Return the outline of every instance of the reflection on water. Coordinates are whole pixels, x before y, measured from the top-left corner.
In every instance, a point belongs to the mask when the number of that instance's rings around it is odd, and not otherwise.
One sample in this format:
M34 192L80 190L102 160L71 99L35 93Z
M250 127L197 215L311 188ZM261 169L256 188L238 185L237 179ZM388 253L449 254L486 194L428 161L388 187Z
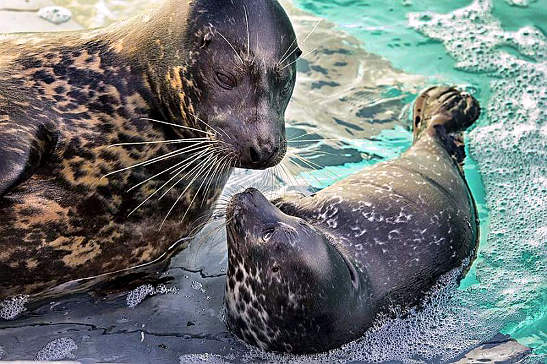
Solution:
M298 0L299 5L333 20L365 41L365 46L413 74L394 69L386 59L364 51L359 41L324 21L302 46L304 52L317 49L298 62L298 83L287 114L290 153L274 179L268 172L236 171L227 188L228 194L250 185L279 192L285 184L304 192L322 188L364 167L399 155L411 142L408 118L412 100L425 85L443 80L460 84L488 104L490 93L489 78L453 69L455 58L458 62L471 60L452 49L433 13L415 15L413 25L420 33L408 27L407 12L422 10L408 1L395 5L364 1ZM233 362L262 360L295 361L293 357L266 355L246 346L232 337L225 329L222 306L226 263L226 237L219 220L211 223L189 248L174 258L168 271L163 274L163 286L144 286L115 300L79 295L56 301L24 314L18 320L0 323L0 359L27 359L52 352L50 359L77 358L84 361L175 362ZM481 173L472 159L467 161L466 172L478 204L482 225L481 257L458 291L453 285L436 293L428 309L405 320L393 320L361 340L331 354L297 358L303 362L322 362L362 360L445 361L456 357L505 328L514 333L523 332L523 317L536 314L541 294L531 295L534 279L545 279L544 263L530 239L530 249L508 254L507 238L519 241L514 231L498 227L504 214L493 217L494 234L488 234L488 210L499 211L495 201L485 199L480 175L488 177L487 190L490 194L499 182L492 182L495 172L510 179L512 164L502 171L480 163L500 157L493 147L482 153L483 145L496 146L495 136L515 146L505 135L488 129L489 123L503 122L496 109L499 105L491 104L487 115L470 137L472 155L477 158ZM103 26L117 18L157 5L161 0L55 0L56 4L70 7L78 23L87 27ZM285 3L301 40L315 27L318 19ZM434 11L449 11L468 5L470 1L459 0L446 5L424 4ZM506 298L500 299L501 291L524 300L518 308L506 314ZM525 294L518 294L510 281L522 273L519 283L525 287ZM538 168L541 159L530 153L520 155ZM532 345L545 340L540 327L539 339L526 342ZM527 273L522 264L535 264L534 272ZM506 208L521 200L521 195L511 195L519 201L505 201ZM540 184L542 175L539 169L532 174ZM426 54L437 56L439 62L432 64ZM478 21L460 26L476 29ZM506 270L494 268L503 264L510 264ZM529 326L542 320L531 317ZM348 7L354 11L342 12L340 7ZM445 45L451 51L452 59L444 50ZM545 152L545 139L538 138ZM422 52L415 58L412 52L417 49ZM446 43L431 42L429 36ZM489 281L501 282L499 289ZM537 238L545 237L540 228ZM496 249L502 238L505 245ZM357 17L366 13L366 20ZM508 274L507 269L518 269ZM476 304L484 299L485 305Z

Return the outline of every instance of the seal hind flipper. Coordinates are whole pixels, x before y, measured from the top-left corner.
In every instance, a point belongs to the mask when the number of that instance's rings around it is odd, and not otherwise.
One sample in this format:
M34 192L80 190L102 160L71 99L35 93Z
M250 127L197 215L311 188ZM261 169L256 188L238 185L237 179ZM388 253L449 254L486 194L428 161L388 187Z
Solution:
M444 147L461 170L466 156L465 151L464 139L462 132L472 125L480 116L480 107L477 101L468 93L462 92L453 87L439 86L435 86L424 91L418 98L415 103L413 112L414 142L416 142L424 132L438 136L443 143Z
M35 171L42 163L49 152L55 138L48 127L43 125L21 124L16 123L9 120L0 121L0 198L32 176Z

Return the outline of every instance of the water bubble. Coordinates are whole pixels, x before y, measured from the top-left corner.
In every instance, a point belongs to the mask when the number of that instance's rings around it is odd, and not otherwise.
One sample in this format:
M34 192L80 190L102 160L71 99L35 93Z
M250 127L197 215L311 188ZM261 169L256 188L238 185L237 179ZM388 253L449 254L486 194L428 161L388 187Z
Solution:
M60 24L64 23L68 21L72 18L72 14L70 10L66 8L58 6L47 6L49 7L44 7L39 10L38 13L39 16L44 19L55 24Z
M78 347L73 339L69 338L59 338L50 342L44 347L36 354L36 360L41 361L56 361L69 359L73 359L76 357L72 352L78 349Z
M150 284L146 284L138 287L127 294L126 300L127 306L131 308L135 307L141 303L146 297L161 294L173 294L178 293L178 289L175 287L171 287L169 288L163 284L161 284L155 287Z
M28 296L21 295L10 298L6 299L0 302L0 318L7 320L12 320L16 318L23 312L26 310L25 305L28 301Z

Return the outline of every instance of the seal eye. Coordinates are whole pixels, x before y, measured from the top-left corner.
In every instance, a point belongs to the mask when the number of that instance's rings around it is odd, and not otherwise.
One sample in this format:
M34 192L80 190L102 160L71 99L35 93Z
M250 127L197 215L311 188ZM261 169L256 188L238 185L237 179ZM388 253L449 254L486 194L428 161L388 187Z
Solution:
M280 271L280 267L276 265L272 267L272 272L274 273L278 273Z
M216 79L219 85L223 88L229 90L233 89L236 85L236 82L234 78L230 75L220 72L216 72L215 75L216 75Z

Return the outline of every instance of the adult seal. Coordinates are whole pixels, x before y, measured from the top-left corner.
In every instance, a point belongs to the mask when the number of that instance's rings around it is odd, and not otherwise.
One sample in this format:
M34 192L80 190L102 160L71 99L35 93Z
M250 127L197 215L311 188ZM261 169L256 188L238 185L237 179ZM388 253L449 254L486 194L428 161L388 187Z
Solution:
M300 53L290 21L281 6L274 0L167 0L154 14L141 16L102 30L0 37L0 298L21 294L47 295L51 288L73 281L112 274L160 260L203 226L234 167L265 169L278 163L286 151L284 114L295 84L295 61Z
M420 304L441 276L473 259L478 243L478 225L474 202L461 170L464 154L461 133L479 117L479 104L470 96L448 87L436 87L423 92L414 105L414 141L412 147L399 158L364 170L309 197L284 197L271 204L259 191L251 189L234 197L228 209L228 238L229 260L225 299L228 327L240 338L265 350L298 353L322 352L359 338L372 324L379 313L387 314L393 306L404 309Z

